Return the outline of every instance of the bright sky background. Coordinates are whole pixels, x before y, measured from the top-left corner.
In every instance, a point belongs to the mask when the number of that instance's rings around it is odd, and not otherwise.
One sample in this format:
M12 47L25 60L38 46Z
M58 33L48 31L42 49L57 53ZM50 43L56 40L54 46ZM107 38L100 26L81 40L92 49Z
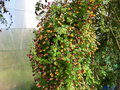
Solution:
M5 4L7 9L9 10L12 15L13 23L11 27L12 28L35 28L38 22L36 19L36 16L34 12L35 12L35 3L39 0L10 0L10 2L7 1ZM10 16L8 14L4 14L4 15L8 21L9 24L10 21ZM0 23L0 27L5 28L5 25L1 25ZM45 3L45 0L42 0L42 3ZM52 2L54 0L48 0L48 1Z

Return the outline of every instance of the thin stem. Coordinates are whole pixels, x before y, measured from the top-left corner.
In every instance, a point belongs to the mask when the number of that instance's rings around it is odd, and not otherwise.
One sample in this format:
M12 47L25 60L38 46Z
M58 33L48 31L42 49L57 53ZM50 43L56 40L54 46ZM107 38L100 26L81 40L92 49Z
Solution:
M120 20L117 20L109 16L108 16L101 14L103 16L108 19L112 20L118 23L119 24L120 24Z
M119 42L115 36L115 35L111 27L109 27L111 33L114 39L120 53L120 46Z

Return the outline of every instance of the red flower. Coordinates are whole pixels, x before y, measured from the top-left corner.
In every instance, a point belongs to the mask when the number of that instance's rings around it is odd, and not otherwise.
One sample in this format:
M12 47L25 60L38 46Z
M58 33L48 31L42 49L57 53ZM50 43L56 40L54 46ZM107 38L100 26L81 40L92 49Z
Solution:
M41 86L38 82L36 85L39 89Z
M27 54L27 56L31 59L34 57L30 54Z

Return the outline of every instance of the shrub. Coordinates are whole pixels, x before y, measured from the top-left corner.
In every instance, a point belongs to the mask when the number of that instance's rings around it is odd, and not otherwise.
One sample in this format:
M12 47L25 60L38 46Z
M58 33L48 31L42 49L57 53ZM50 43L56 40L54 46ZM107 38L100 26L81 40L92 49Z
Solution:
M96 41L96 36L94 28L93 30L94 23L93 25L94 18L95 16L94 11L99 5L100 4L95 4L94 0L77 0L70 3L63 3L58 5L54 4L53 3L43 19L42 17L42 23L37 26L40 26L38 31L34 31L36 38L35 36L34 43L34 47L32 47L29 56L32 66L33 71L33 75L35 79L36 83L36 86L42 90L49 90L47 89L54 90L58 89L65 90L74 90L78 89L82 90L87 89L94 88L95 83L93 72L91 68L92 61L91 58L94 58L94 52L98 49L96 44L100 44Z

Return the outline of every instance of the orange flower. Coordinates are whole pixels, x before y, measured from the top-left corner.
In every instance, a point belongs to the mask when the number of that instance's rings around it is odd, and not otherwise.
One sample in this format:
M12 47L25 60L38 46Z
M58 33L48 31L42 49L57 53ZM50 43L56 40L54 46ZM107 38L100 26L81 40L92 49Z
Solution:
M63 52L63 49L61 49L61 52Z
M91 9L91 7L88 7L88 9Z
M80 9L81 9L81 7L77 7Z
M39 89L41 86L38 82L36 85Z
M38 27L42 26L41 25L40 22L37 26Z
M89 0L90 3L94 3L94 0Z
M97 15L93 14L92 16L95 17Z
M81 1L79 4L80 5L82 5Z
M60 74L58 73L60 72L55 72L56 75Z
M43 36L41 34L39 38L41 41L43 38Z
M69 11L71 8L68 8Z
M63 58L62 56L62 60L65 60L64 56Z
M50 76L53 77L54 76L53 73L50 73Z
M61 45L61 49L62 48L65 46Z
M38 29L42 31L45 29L42 27L40 28Z
M45 42L44 40L43 44L47 43Z
M47 30L47 32L52 32L49 30Z

